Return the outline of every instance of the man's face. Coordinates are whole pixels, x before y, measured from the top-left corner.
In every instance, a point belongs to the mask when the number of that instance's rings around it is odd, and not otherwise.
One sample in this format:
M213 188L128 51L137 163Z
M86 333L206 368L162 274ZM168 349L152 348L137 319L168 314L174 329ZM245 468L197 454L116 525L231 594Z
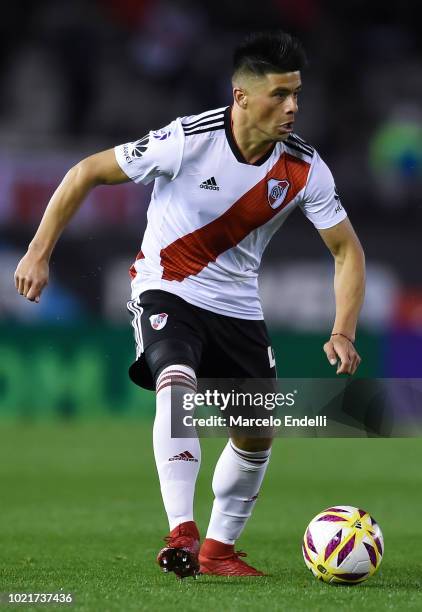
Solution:
M298 108L298 94L301 88L301 77L299 71L278 74L274 73L268 74L258 77L254 76L248 77L237 87L243 92L243 96L240 100L240 105L247 114L249 126L262 134L263 139L277 141L286 139L293 129L293 125Z

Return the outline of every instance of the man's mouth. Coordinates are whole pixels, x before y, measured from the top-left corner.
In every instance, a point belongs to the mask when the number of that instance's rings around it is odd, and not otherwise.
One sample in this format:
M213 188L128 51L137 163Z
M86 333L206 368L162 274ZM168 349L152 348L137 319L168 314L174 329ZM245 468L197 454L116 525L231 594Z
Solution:
M293 129L294 123L293 121L291 122L287 122L280 125L279 128L282 131L287 132L291 132Z

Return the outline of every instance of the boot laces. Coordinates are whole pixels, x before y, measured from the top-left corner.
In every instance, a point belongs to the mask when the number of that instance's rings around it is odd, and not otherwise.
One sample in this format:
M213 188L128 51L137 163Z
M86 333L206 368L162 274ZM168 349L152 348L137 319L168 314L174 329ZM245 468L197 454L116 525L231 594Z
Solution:
M182 546L190 545L193 538L193 536L187 533L184 533L180 526L179 527L176 533L172 535L168 535L163 538L167 545L171 545L174 540L178 540L177 545Z
M243 557L247 557L247 553L241 550L237 551L235 551L233 556L236 558Z

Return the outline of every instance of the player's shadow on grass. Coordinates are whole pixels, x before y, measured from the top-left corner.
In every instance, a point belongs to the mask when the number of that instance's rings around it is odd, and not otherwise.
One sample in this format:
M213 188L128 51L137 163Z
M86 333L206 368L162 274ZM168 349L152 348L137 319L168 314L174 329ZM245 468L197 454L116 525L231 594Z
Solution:
M249 585L256 587L257 582L264 584L266 584L268 578L273 579L275 576L267 574L268 575L257 577L251 576L247 577L213 576L199 576L195 582L195 586L198 585L206 586L219 584L217 585L231 586L240 585L244 586Z
M385 578L381 575L379 575L360 583L333 583L327 584L322 581L318 580L313 581L316 586L322 588L330 588L334 587L340 591L340 592L344 590L347 593L350 588L353 592L365 589L376 589L386 591L386 590L390 591L393 589L399 591L418 591L422 595L422 581L418 582L416 580L413 582L403 582L403 577L399 578ZM400 572L397 572L399 577Z
M371 578L363 583L353 584L342 584L338 583L326 584L321 581L317 580L312 576L300 570L296 571L280 569L279 572L268 574L259 578L259 582L266 583L268 579L273 583L279 582L283 584L287 584L299 586L305 586L309 588L328 589L335 587L338 592L344 591L347 594L351 589L353 593L366 589L374 590L389 590L418 592L422 595L422 580L418 581L417 578L404 582L400 572L396 572L398 577L381 575ZM238 578L231 577L205 576L199 576L194 585L222 585L226 586L243 584L243 586L247 585L256 586L258 582L257 578L238 577ZM422 575L422 567L419 575Z
M422 581L418 582L408 583L410 582L403 581L403 577L401 575L401 579L397 578L389 578L383 579L380 575L379 578L370 579L359 586L366 589L377 589L389 590L393 589L399 591L418 591L422 597ZM400 572L397 573L400 575ZM422 570L421 573L422 576Z

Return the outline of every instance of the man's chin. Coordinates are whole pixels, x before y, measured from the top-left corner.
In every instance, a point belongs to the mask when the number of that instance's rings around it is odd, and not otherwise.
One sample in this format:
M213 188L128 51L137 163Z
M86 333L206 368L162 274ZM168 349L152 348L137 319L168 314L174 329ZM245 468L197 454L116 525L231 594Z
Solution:
M275 136L274 134L274 141L280 142L285 140L289 137L290 133L291 132L282 133L278 132Z

